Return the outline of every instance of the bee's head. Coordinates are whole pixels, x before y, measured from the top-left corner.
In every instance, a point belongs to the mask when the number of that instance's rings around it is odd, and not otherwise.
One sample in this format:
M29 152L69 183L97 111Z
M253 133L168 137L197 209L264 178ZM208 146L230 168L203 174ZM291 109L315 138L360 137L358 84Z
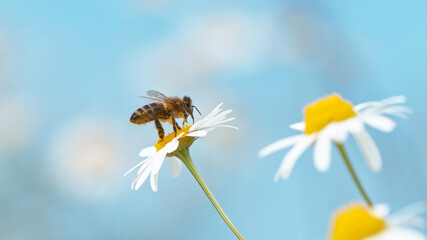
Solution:
M199 110L193 105L192 102L191 98L187 96L184 96L183 99L184 103L184 107L183 108L185 109L183 109L185 113L190 115L193 121L194 124L193 109L194 108L196 108L196 109L199 113L200 114Z
M186 96L183 97L184 104L183 109L185 113L189 114L193 119L193 112L192 101L190 97Z

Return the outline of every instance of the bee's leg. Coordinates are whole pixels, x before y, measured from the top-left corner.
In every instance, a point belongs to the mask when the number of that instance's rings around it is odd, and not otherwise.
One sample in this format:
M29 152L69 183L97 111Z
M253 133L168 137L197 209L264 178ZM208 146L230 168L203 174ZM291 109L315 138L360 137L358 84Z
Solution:
M175 133L175 138L177 134L177 130L181 130L181 129L174 118L172 116L171 120L173 127L173 129Z
M159 139L163 139L165 137L164 133L165 134L164 130L159 120L157 118L155 121L155 126L158 131Z
M183 119L183 123L182 124L184 128L184 124L189 122L187 120L188 115L186 114L185 114Z

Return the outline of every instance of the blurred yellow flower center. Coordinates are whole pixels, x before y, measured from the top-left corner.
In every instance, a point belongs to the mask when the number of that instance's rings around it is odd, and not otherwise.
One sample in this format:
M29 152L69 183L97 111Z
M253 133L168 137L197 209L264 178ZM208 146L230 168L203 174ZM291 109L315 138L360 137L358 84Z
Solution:
M356 114L351 103L343 99L337 94L332 94L313 103L305 107L304 112L304 121L306 126L305 130L305 134L311 134L317 132L321 130L325 127L332 122L336 122L343 121L347 119L355 116Z
M163 139L159 139L155 145L155 146L157 150L158 151L163 148L166 144L170 142L177 136L182 133L184 133L184 137L186 133L187 134L191 126L192 125L183 125L183 128L178 130L177 131L176 135L175 132L170 133L165 137Z
M357 204L343 209L335 213L334 219L332 222L330 236L330 240L360 240L365 238L379 233L384 230L387 226L385 221L375 216L370 213L368 208L362 205Z

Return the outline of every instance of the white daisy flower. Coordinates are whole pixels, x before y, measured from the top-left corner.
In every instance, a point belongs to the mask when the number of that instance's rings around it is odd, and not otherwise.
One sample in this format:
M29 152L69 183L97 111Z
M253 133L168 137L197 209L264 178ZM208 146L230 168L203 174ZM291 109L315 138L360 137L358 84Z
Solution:
M104 201L110 198L114 198L118 194L122 187L118 180L120 180L120 172L123 171L123 161L120 161L124 153L124 148L122 144L120 130L116 129L115 125L99 118L87 116L80 116L56 130L54 135L51 140L51 145L49 149L49 157L46 165L49 175L57 186L58 190L63 191L66 195L82 201Z
M412 111L408 108L399 104L404 103L407 99L403 96L398 96L374 102L367 102L354 106L349 102L343 99L337 94L333 94L311 104L304 109L304 121L289 126L293 129L303 132L302 134L282 139L271 144L262 149L259 153L259 157L264 157L279 150L292 146L294 146L283 159L282 163L275 176L275 182L281 178L288 179L297 160L308 147L315 143L314 156L314 163L317 170L323 172L328 171L331 161L331 143L341 144L344 143L350 133L355 139L372 171L376 172L382 169L382 162L380 153L375 143L368 132L365 129L365 124L384 132L390 132L396 127L396 123L385 115L392 115L406 118Z
M415 228L420 228L424 226L424 220L418 216L426 212L427 208L426 204L423 202L421 203L416 203L406 207L399 212L389 216L389 207L385 204L380 204L369 207L362 204L351 204L337 211L332 218L329 236L329 240L427 240L427 236L421 232L414 229Z
M199 184L204 192L224 221L239 240L244 240L244 238L230 220L214 197L198 172L193 162L189 153L189 148L196 139L206 136L208 132L219 127L225 127L237 129L236 127L224 124L236 118L227 118L227 115L232 112L231 110L221 111L222 102L209 114L203 119L190 126L185 126L177 132L176 138L175 133L171 133L161 140L156 143L154 147L149 147L144 149L140 152L140 156L147 158L126 173L125 176L139 166L137 175L132 184L132 189L138 189L151 174L150 180L152 189L155 193L158 188L158 175L165 158L169 156L169 162L172 176L177 177L180 175L183 162Z
M180 130L178 130L176 138L174 132L171 133L162 140L159 140L154 146L145 148L139 153L139 156L147 158L141 162L124 174L125 176L140 166L136 177L132 183L131 188L136 190L139 189L149 176L150 175L151 188L155 193L158 189L158 175L161 167L166 157L168 157L171 173L174 178L181 176L182 162L179 158L180 156L180 150L188 149L196 139L206 136L208 132L219 127L225 127L237 129L236 127L224 124L226 123L235 119L236 118L227 118L227 115L233 111L231 110L222 111L221 107L223 103L221 103L210 113L206 117L192 125L185 126Z

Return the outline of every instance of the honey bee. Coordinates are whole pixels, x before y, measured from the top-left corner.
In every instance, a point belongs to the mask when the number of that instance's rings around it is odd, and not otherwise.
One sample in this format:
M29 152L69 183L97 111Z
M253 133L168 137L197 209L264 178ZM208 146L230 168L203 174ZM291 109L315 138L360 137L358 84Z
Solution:
M164 122L168 121L173 127L176 136L178 129L181 129L174 118L184 118L183 125L187 122L188 115L190 115L194 124L193 109L194 108L200 113L196 106L192 105L192 101L190 97L186 96L182 98L176 97L168 97L161 93L157 91L149 90L151 91L147 91L147 96L143 98L150 100L155 101L140 108L135 111L130 118L130 122L139 125L154 121L160 139L163 139L165 135L164 130L160 122L160 121Z

